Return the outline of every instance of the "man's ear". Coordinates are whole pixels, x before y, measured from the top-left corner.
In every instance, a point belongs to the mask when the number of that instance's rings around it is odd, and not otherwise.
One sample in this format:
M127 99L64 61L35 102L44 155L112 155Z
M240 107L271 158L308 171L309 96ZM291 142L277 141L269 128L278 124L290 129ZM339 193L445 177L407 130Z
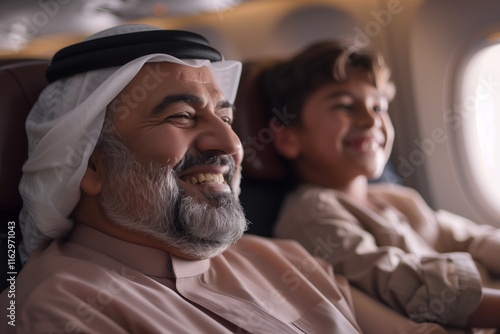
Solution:
M87 194L91 196L95 196L99 195L102 189L103 177L103 173L104 165L102 161L102 157L98 148L95 148L89 159L86 171L81 181L81 190Z
M287 159L294 160L298 157L301 152L301 150L298 133L297 132L298 130L293 126L287 126L281 130L274 133L275 137L274 144L276 150Z

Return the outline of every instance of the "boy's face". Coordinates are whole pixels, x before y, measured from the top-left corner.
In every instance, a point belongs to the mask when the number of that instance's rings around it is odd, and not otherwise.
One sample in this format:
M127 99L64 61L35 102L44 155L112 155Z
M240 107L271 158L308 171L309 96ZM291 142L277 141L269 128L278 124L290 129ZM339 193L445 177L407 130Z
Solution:
M338 188L360 176L368 178L376 178L381 174L392 149L394 134L393 127L387 112L388 102L380 93L374 85L371 73L357 69L349 69L348 74L348 79L341 83L333 82L323 85L307 98L302 109L301 124L287 128L293 132L291 142L295 149L288 150L288 158L292 158L295 162L297 169L304 181L312 182L327 187Z

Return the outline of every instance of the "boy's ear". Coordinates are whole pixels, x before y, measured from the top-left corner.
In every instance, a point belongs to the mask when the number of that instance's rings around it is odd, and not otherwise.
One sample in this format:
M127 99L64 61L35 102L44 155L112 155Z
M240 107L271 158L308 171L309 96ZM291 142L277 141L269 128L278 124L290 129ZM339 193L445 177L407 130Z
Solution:
M104 166L102 162L102 157L100 152L98 148L95 148L89 159L86 171L81 181L81 190L87 194L93 196L99 195L102 189L103 177L103 172Z
M292 126L288 126L281 130L274 133L275 137L274 144L276 150L287 159L294 160L298 157L301 152L300 144L298 134L296 128Z

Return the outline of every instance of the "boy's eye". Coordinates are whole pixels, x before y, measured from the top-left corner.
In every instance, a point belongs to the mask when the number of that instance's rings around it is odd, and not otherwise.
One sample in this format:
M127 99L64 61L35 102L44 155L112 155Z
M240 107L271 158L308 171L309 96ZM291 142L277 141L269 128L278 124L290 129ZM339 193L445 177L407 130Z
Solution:
M373 107L373 111L377 113L381 113L382 112L387 111L387 107L383 105L377 105Z
M351 104L337 104L336 106L335 104L333 108L336 110L338 110L351 111L353 109L353 105Z
M232 125L232 119L230 117L224 116L220 118L222 119L222 120L229 125Z
M386 99L382 98L380 99L374 103L373 108L374 112L381 113L379 112L384 112L388 111L388 103Z

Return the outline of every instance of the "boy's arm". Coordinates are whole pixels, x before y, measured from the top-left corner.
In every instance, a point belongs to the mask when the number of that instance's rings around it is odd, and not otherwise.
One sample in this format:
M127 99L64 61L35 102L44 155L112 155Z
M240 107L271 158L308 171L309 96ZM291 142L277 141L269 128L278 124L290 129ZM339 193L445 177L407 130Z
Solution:
M335 272L346 276L352 284L371 296L403 314L415 321L432 321L451 326L465 326L466 320L478 305L481 294L481 282L476 266L468 254L460 253L441 255L436 253L423 259L396 247L378 245L370 231L364 229L344 205L331 196L326 199L319 194L310 192L287 200L275 230L278 237L294 239L303 245L313 256L321 258L329 262L334 266ZM387 238L391 239L391 229L387 227ZM380 230L372 232L380 234Z
M347 222L322 217L314 223L294 229L293 238L301 243L314 255L328 261L334 266L335 272L346 276L352 284L371 296L404 314L411 319L418 322L430 321L450 326L462 327L466 325L466 320L478 305L481 294L481 281L475 264L467 253L437 254L419 258L413 254L406 253L398 248L389 246L379 247L369 233Z
M405 187L390 185L381 185L371 186L371 192L383 197L399 210L407 217L410 217L409 222L416 231L422 231L429 234L428 230L433 231L426 237L431 239L430 243L439 253L456 252L467 252L477 261L481 263L490 272L500 276L500 262L497 257L500 252L500 228L474 222L458 215L442 210L436 211L430 208L418 192L413 189Z
M491 272L500 277L500 262L497 254L500 254L500 228L496 228L488 225L481 225L464 218L442 210L436 213L436 220L440 231L440 235L438 248L440 252L455 251L462 251L470 253L474 259L481 263Z

